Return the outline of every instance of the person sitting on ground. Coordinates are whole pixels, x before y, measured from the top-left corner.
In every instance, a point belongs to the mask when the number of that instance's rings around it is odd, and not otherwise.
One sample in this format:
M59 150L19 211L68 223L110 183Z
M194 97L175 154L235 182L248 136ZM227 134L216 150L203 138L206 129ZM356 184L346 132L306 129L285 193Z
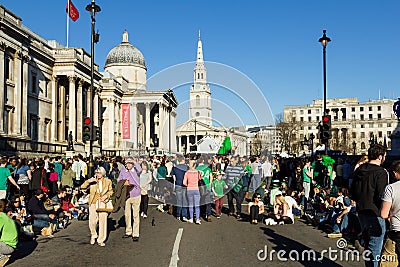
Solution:
M44 228L49 226L49 223L54 224L56 224L56 217L54 213L55 212L60 208L57 205L54 209L54 211L50 211L45 208L44 206L43 199L45 195L41 189L37 189L34 193L34 196L29 200L28 207L28 211L33 215L34 221L33 225L40 228Z
M261 200L261 195L257 193L254 193L252 197L252 201L248 203L248 211L250 218L250 223L253 224L257 224L258 222L263 220L264 208L264 204Z
M288 189L286 197L285 195L284 197L289 206L292 210L292 213L297 216L300 216L302 212L302 211L298 205L295 199L295 197L297 193L296 191L292 191L291 189Z
M280 224L292 224L294 223L294 219L292 211L292 207L288 204L283 196L284 195L276 195L275 199L274 208L274 220Z
M0 235L0 266L4 266L8 261L11 255L17 247L18 239L18 232L14 221L6 215L5 210L7 205L6 200L2 199L0 201L0 230L1 228Z
M342 236L343 230L347 229L348 223L348 214L350 211L352 207L351 206L351 202L348 196L348 192L347 188L340 188L338 192L338 196L335 201L334 210L334 214L333 212L331 224L333 224L333 233L329 234L328 235L329 238L341 238Z

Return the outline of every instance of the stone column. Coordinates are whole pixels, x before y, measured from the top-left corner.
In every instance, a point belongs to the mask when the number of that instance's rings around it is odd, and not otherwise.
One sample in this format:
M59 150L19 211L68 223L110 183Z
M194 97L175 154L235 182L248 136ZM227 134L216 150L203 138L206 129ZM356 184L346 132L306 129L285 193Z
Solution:
M178 136L178 151L176 151L182 153L183 151L182 152L182 147L181 136Z
M159 131L157 137L158 135L159 141L159 148L164 148L164 141L163 137L164 121L164 117L163 104L161 102L157 105L159 105Z
M150 104L151 103L147 102L145 104L145 139L145 146L150 149L150 137L151 139L150 130L150 117L151 115Z
M0 133L4 133L3 129L4 125L4 104L5 98L4 100L5 94L5 78L4 76L5 72L4 68L5 64L5 59L4 55L5 49L6 47L4 42L0 42Z
M23 54L22 59L22 82L21 86L22 100L22 107L21 112L22 110L21 121L21 128L22 126L21 132L24 137L28 137L27 129L28 121L28 63L30 59L27 53L27 52Z
M108 105L107 109L108 123L103 125L103 130L106 126L108 128L106 132L108 133L108 136L104 136L107 137L103 139L103 147L115 147L115 139L114 132L116 128L115 125L115 107L114 102L113 100L109 98L107 101Z
M131 136L131 140L133 143L133 149L137 149L138 138L137 133L138 128L137 127L137 103L131 103L130 106L130 116L131 122L130 126Z
M77 133L75 137L75 141L82 142L82 135L83 115L83 108L82 110L83 104L83 86L84 82L81 78L78 83L77 97L76 101L77 101L76 107L77 129Z
M68 77L69 83L69 111L68 118L69 116L68 135L71 130L74 140L76 140L76 90L75 85L76 77L74 76L70 76Z
M65 131L66 123L65 100L65 88L62 84L62 86L59 86L59 106L58 104L59 111L58 122L59 120L58 133L58 141L65 141Z
M15 54L15 66L14 70L15 70L14 74L15 80L14 101L14 108L15 106L13 120L11 123L13 124L13 134L17 135L21 135L22 113L22 92L23 94L22 87L22 52L18 50Z
M52 113L51 117L52 123L52 127L51 131L52 133L51 138L51 142L57 141L58 139L58 92L59 94L58 82L59 78L57 76L53 76L52 79Z

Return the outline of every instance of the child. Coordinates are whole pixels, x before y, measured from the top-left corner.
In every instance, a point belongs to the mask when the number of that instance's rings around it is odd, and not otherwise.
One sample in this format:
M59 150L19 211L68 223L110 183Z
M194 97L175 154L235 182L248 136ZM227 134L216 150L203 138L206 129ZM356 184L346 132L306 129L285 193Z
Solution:
M218 171L213 173L213 177L217 177L214 179L212 183L212 187L211 187L214 194L215 200L215 205L216 217L219 219L221 216L221 212L223 204L224 194L224 189L227 189L228 187L225 182L226 181L222 180L222 175L223 175L222 171Z

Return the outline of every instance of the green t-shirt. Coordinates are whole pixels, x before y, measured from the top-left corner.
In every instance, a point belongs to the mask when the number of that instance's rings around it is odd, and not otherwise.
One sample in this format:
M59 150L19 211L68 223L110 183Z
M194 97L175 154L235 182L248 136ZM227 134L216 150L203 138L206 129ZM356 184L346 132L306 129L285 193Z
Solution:
M208 190L211 190L210 185L210 179L211 169L206 165L200 165L195 169L199 171L205 183Z
M0 229L2 229L0 237L0 241L14 248L16 248L18 240L18 234L15 223L12 219L7 216L4 212L0 212Z
M11 176L10 170L8 168L0 166L0 190L7 190L7 181L9 176Z
M216 194L216 196L220 197L224 196L224 187L226 187L226 185L225 181L221 179L222 180L214 179L212 183L212 187L214 190Z
M54 169L56 173L57 171L58 176L58 180L61 181L62 176L63 168L62 164L59 162L55 162L53 163L55 167Z
M244 172L250 174L252 174L252 170L249 164L248 163L244 169Z
M307 167L304 167L303 170L303 182L305 182L310 183L311 181L310 177L307 175L308 170Z

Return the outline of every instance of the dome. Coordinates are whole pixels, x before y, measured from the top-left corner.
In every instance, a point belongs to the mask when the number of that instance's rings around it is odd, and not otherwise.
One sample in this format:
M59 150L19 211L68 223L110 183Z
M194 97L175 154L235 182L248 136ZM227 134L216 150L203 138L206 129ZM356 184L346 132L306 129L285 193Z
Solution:
M128 32L125 30L123 34L123 38L122 43L112 49L108 54L106 60L105 68L114 65L132 65L139 66L146 69L145 60L143 55L139 49L129 43L128 36Z

